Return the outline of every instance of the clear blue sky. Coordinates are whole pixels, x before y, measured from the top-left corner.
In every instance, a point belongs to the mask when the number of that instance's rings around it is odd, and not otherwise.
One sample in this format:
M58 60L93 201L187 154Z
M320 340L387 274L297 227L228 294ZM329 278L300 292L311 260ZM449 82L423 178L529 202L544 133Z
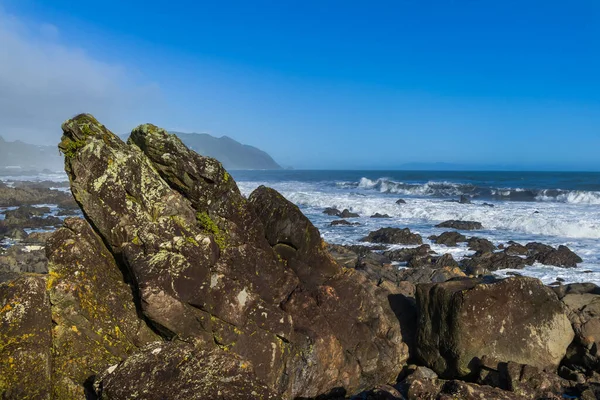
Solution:
M28 63L43 69L22 77L18 61L4 76L12 74L14 96L26 99L30 120L42 114L49 125L82 111L94 113L112 129L124 133L140 122L152 122L169 129L225 135L268 151L280 164L303 168L393 168L409 162L444 162L474 165L518 165L528 168L600 169L600 4L599 0L565 1L462 0L330 1L144 1L0 0L1 21L13 21L3 34L16 42L14 53L20 54L19 46L26 46ZM27 100L14 82L43 74L49 93ZM46 125L30 126L12 111L11 130L35 138ZM55 131L42 139L56 142Z

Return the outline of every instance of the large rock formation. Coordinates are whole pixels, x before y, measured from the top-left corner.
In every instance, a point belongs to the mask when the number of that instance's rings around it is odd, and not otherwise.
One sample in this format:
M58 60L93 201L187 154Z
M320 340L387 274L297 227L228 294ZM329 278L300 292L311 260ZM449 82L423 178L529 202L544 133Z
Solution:
M419 312L416 354L422 362L444 378L462 378L472 374L474 362L486 355L503 362L511 361L548 370L556 370L574 336L565 308L551 289L544 286L537 279L520 277L490 282L474 279L447 282L439 284L424 284L417 287L417 300Z
M80 115L62 125L64 134L60 147L65 155L65 164L74 197L109 252L104 255L120 266L126 280L130 283L138 310L152 329L168 340L180 339L195 345L185 349L195 358L207 353L231 367L231 358L219 355L224 349L233 354L256 375L257 388L263 384L272 392L285 398L312 397L340 387L354 393L395 379L408 356L399 321L389 303L388 291L371 283L361 273L344 269L329 256L317 230L297 208L273 190L261 187L247 201L240 193L234 181L217 161L199 155L188 149L174 136L152 125L143 125L134 129L127 145L89 115ZM96 386L116 389L115 383L137 368L161 368L142 350L132 359L114 368ZM148 340L150 336L132 328L147 329L131 316L124 324L129 328L114 346L117 357ZM170 382L162 375L153 376L147 387L181 383L184 374L170 376ZM139 389L140 385L128 384L111 393L125 396ZM200 373L210 367L209 363L197 362ZM96 327L93 323L86 335L90 336ZM110 348L102 341L98 346Z

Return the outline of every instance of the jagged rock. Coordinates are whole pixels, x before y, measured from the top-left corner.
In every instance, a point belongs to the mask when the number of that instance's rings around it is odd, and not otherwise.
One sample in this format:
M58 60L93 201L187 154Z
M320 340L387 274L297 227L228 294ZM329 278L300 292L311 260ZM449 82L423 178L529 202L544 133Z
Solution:
M469 221L447 220L435 226L437 227L446 228L450 228L460 230L474 230L483 229L482 223L473 221Z
M450 247L453 246L457 246L458 243L467 241L466 237L458 232L452 231L448 232L444 232L438 236L432 236L428 238L434 241L438 244L442 244Z
M160 339L137 314L135 302L130 288L123 280L123 274L101 240L83 219L67 219L64 227L56 231L48 240L46 250L49 263L49 278L46 286L52 306L53 336L52 385L54 398L67 399L85 398L84 385L94 376L107 368L124 360L138 348L146 344Z
M361 239L364 242L379 243L394 244L417 245L422 244L422 238L420 235L412 233L409 228L400 229L398 228L382 228L376 231L370 232L368 236Z
M99 377L95 384L96 394L105 399L130 399L133 393L147 400L178 399L202 400L209 399L237 400L254 399L279 399L279 397L257 378L250 363L233 353L217 349L210 351L196 349L192 344L177 341L164 343L152 343L120 364L112 366ZM175 376L178 384L172 384Z
M420 256L435 255L436 253L430 249L430 245L424 244L420 246L415 248L403 248L394 250L386 251L383 254L391 260L393 261L406 262L410 261L411 258L415 256Z
M475 251L480 254L483 253L490 253L496 250L496 246L490 241L486 239L475 237L471 237L467 242L468 248L473 251Z
M340 217L341 215L341 211L335 208L328 207L322 212L325 214L331 216L335 216Z
M563 245L559 245L557 249L555 249L550 246L534 242L526 245L528 252L528 259L532 263L536 261L546 265L551 265L561 267L573 268L577 266L577 264L582 262L581 258L567 247Z
M348 209L344 209L339 216L342 218L356 218L361 216L357 213L350 212Z
M470 258L466 258L462 260L463 267L473 270L477 268L482 268L489 271L495 271L501 269L521 269L530 264L527 260L517 256L511 256L502 252L498 253L485 252L487 253L477 253Z
M52 364L51 360L52 342L52 323L49 298L46 292L46 277L42 276L25 274L0 284L0 398L13 400L28 399L51 399L51 380Z
M388 214L384 214L376 213L370 216L372 217L369 218L391 218Z
M60 145L75 198L111 253L127 273L144 317L163 337L181 339L194 343L194 352L211 352L219 348L227 350L250 362L259 381L284 398L313 397L341 386L354 393L394 379L408 356L397 314L390 306L388 290L377 286L356 270L342 268L329 255L318 231L297 207L273 190L261 187L246 200L231 177L219 163L190 151L177 138L152 125L143 125L133 131L127 145L89 115L81 115L63 124L64 137ZM155 377L144 385L178 386L183 376Z
M565 312L565 308L550 288L545 287L538 279L519 277L495 281L472 279L445 282L440 284L426 284L417 286L417 303L419 311L416 352L418 359L444 378L459 378L467 376L473 372L472 360L487 355L505 362L512 361L548 370L556 370L574 336L573 330Z

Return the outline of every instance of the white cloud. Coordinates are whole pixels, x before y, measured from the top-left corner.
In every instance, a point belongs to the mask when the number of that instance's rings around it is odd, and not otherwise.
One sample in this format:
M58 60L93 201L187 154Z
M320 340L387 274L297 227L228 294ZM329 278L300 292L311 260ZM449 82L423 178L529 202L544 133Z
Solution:
M33 25L0 10L0 135L10 140L19 139L27 142L53 144L58 143L60 136L60 125L65 119L82 112L92 113L113 131L124 133L138 123L145 107L149 109L158 98L158 87L153 84L140 84L133 79L130 72L123 66L97 60L86 51L63 44L59 41L60 33L57 27L48 23Z

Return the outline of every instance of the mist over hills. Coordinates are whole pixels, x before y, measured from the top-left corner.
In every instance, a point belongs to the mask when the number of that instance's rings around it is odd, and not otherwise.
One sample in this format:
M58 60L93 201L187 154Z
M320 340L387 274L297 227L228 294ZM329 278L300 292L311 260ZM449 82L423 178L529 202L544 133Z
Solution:
M56 171L63 169L63 158L59 153L57 146L45 146L28 144L19 140L10 142L0 136L0 169L7 171L16 171L20 170L27 171L36 171L46 169Z
M225 168L232 170L249 169L263 169L268 170L281 169L280 165L276 163L270 155L258 148L240 143L226 136L219 138L214 137L208 134L202 134L173 132L190 148L202 155L215 158L221 162ZM19 140L15 141L7 141L0 137L0 173L15 173L21 171L40 171L45 169L53 171L63 171L63 159L56 146L45 146L26 143ZM128 136L123 134L122 138L126 140Z

